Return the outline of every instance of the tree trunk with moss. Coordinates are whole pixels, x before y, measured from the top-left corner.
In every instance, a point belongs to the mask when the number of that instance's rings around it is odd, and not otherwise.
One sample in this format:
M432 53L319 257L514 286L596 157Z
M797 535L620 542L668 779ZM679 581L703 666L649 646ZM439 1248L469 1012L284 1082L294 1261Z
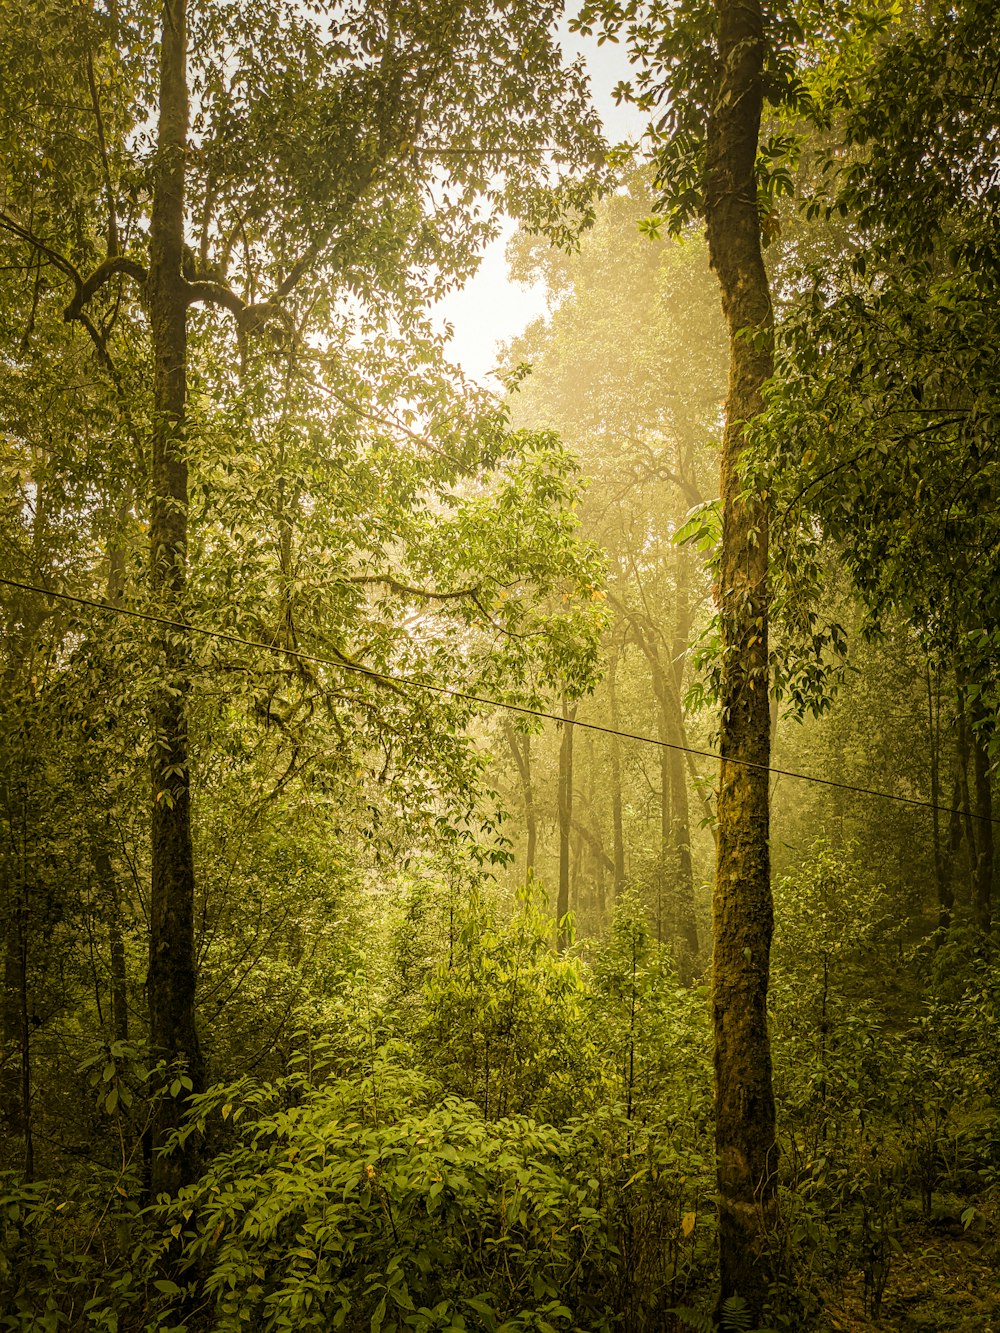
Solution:
M150 541L151 584L158 612L171 620L185 619L188 483L185 434L187 383L187 293L183 270L185 173L189 114L186 66L186 0L164 0L160 64L160 106L151 221L148 296L154 366ZM196 1091L202 1083L202 1063L195 1023L194 872L191 826L188 744L189 647L183 631L161 630L156 643L162 682L153 702L150 957L147 983L152 1057L181 1062ZM151 1192L174 1191L190 1177L194 1166L186 1153L176 1153L165 1159L155 1151L180 1121L184 1100L169 1095L169 1079L152 1130Z
M773 370L773 321L768 281L762 258L755 170L762 105L762 71L765 52L764 21L758 0L715 0L720 82L708 130L705 211L711 262L719 280L730 345L730 371L721 462L723 529L718 591L722 633L721 748L714 925L713 1009L715 1042L716 1138L720 1215L720 1301L739 1293L758 1321L773 1277L771 1240L777 1218L775 1116L766 1010L773 917L769 867L768 519L765 496L745 492L740 465L747 425L762 408L762 386Z

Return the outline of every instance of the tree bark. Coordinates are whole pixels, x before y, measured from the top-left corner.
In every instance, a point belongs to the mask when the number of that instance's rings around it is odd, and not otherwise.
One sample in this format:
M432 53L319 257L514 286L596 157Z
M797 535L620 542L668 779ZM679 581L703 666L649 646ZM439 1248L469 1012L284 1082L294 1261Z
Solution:
M154 366L154 405L150 539L151 585L159 613L172 619L184 620L188 499L188 476L185 439L187 335L187 292L182 270L187 139L189 114L186 63L186 0L164 0L160 68L160 104L150 231L150 262L147 286ZM189 646L183 632L163 630L157 644L163 683L153 701L152 808L151 854L152 870L148 996L152 1057L182 1063L197 1092L204 1078L195 1020L196 969L193 926L195 882L191 826L188 746ZM192 1176L194 1164L191 1152L164 1157L156 1152L183 1115L183 1100L163 1093L152 1128L151 1190L173 1192Z
M769 865L768 514L763 496L745 493L740 466L747 424L762 409L762 387L773 367L773 319L768 281L762 258L755 169L763 98L762 73L766 45L760 0L715 0L719 71L717 96L708 124L705 211L711 263L718 277L729 337L730 367L720 478L723 526L719 579L722 665L717 867L714 901L713 1015L715 1044L716 1142L720 1213L720 1303L736 1293L745 1298L759 1323L773 1274L771 1238L777 1219L775 1112L766 1011L773 918Z

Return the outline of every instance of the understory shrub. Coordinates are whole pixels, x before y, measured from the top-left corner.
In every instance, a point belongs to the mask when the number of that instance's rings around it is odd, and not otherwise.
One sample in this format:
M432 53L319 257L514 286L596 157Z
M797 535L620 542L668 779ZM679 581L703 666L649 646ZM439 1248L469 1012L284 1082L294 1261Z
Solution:
M589 1153L573 1128L559 1130L520 1116L488 1122L476 1106L452 1096L442 1099L432 1081L379 1059L367 1078L314 1087L297 1075L273 1084L242 1083L213 1089L199 1098L189 1134L220 1120L231 1127L232 1143L212 1160L198 1182L157 1207L162 1257L174 1247L176 1283L159 1283L164 1300L157 1328L186 1324L216 1330L355 1329L519 1329L604 1328L611 1314L592 1293L606 1289L601 1277L615 1253L592 1187L578 1169Z

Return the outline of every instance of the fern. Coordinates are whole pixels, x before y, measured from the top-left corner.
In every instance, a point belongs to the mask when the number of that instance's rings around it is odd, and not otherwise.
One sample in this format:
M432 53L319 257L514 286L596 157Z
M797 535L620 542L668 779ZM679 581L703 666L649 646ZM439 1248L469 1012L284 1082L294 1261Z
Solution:
M737 1295L729 1298L723 1303L720 1314L721 1322L717 1325L712 1315L686 1307L677 1307L669 1311L685 1329L689 1329L697 1333L724 1333L774 1333L774 1330L763 1328L753 1328L751 1311L744 1298Z
M750 1333L752 1322L750 1309L743 1297L734 1294L723 1303L721 1311L721 1329L726 1333Z
M715 1333L715 1323L711 1316L702 1312L686 1307L677 1307L670 1311L684 1327L692 1330L696 1333Z

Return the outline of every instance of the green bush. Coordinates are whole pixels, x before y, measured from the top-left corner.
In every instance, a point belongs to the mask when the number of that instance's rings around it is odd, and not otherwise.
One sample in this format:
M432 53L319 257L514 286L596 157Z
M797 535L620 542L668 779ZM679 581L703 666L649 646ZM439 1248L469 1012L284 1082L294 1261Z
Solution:
M440 1101L434 1083L378 1059L368 1077L313 1088L304 1077L216 1088L200 1097L189 1133L224 1122L233 1142L210 1162L198 1183L156 1206L161 1249L149 1257L151 1272L173 1249L176 1283L160 1281L163 1303L157 1328L182 1321L216 1330L392 1329L538 1329L542 1333L576 1326L597 1329L609 1324L611 1313L590 1295L604 1287L599 1275L615 1258L592 1182L576 1171L588 1152L573 1134L520 1117L487 1122L479 1108L452 1096Z
M513 1115L532 1115L558 1124L584 1112L593 1099L598 1079L595 1047L586 1028L584 1012L584 972L578 959L559 955L553 950L552 920L542 909L537 888L520 892L512 918L504 922L497 907L473 893L458 918L447 954L426 983L422 1018L416 1039L427 1066L448 1090L475 1103L488 1120Z

